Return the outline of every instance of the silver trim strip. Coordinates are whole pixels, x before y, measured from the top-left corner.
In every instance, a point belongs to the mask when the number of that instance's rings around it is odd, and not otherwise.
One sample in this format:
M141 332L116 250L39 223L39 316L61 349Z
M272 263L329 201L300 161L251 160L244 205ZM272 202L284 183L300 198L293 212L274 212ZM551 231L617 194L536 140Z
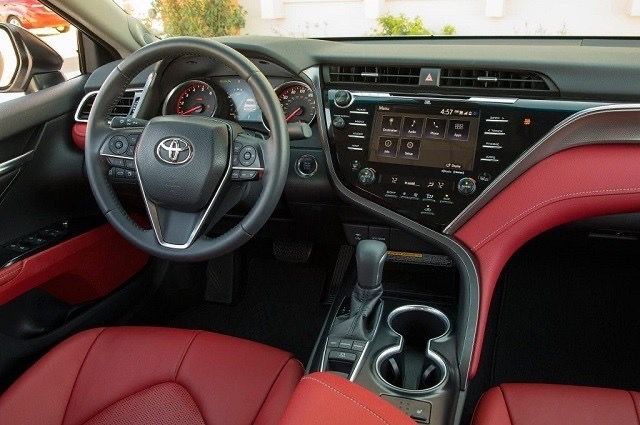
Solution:
M445 234L452 235L483 207L509 184L537 163L554 154L573 147L595 144L630 143L640 143L640 104L612 104L584 109L568 117L557 125L553 129L527 150L514 162L508 167L473 201L443 230ZM614 115L617 114L639 114L628 118L627 128L622 128L618 123L616 128L621 134L616 135L609 132L603 133L601 127L596 128L592 131L585 131L591 120L596 120L604 115ZM615 118L604 120L615 123Z
M483 96L463 97L429 96L430 95L420 96L414 96L406 94L393 94L386 92L351 91L353 103L356 96L365 97L391 98L398 99L428 100L449 101L476 102L492 103L511 104L518 102L519 98L482 97Z
M13 171L18 169L31 160L35 153L35 150L29 150L29 151L7 161L0 163L0 176L7 174Z
M421 395L436 391L444 386L449 378L450 374L447 365L441 355L431 349L431 343L442 339L448 336L450 332L451 324L447 316L439 310L429 306L421 305L406 305L397 308L390 313L387 319L387 325L394 333L400 337L400 341L398 345L391 346L380 353L375 360L375 372L384 384L395 391L408 394ZM388 382L381 374L380 369L382 362L392 355L402 352L404 345L404 337L393 328L392 321L397 315L410 311L420 311L432 314L442 320L446 326L445 330L442 334L428 340L427 343L426 356L437 364L444 373L440 381L432 387L420 390L414 390L398 387Z
M457 265L460 275L460 311L457 322L457 355L461 389L466 390L468 383L468 379L477 325L479 310L479 274L473 256L466 247L450 236L444 235L373 202L355 193L345 186L338 177L332 159L327 135L330 115L329 109L323 105L321 75L319 66L314 66L302 71L300 76L308 80L315 89L319 111L325 109L325 114L318 114L320 139L325 155L328 173L339 195L350 202L405 230L417 235L451 254Z
M86 94L81 100L77 108L73 119L77 122L85 123L89 121L86 119L79 119L79 115L82 108L88 99L92 96L97 96L99 90L94 90L96 91L91 91ZM141 93L145 90L143 89L134 88L130 88L125 90L125 92L134 92ZM139 97L138 104L134 110L136 114L139 106L145 98ZM134 117L137 115L130 115Z

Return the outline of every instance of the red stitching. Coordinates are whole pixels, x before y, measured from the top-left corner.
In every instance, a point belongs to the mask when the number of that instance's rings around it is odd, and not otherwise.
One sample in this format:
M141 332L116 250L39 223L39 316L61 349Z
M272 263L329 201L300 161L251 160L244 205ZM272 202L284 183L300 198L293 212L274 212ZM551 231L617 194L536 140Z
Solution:
M316 382L326 387L352 402L368 412L386 425L391 425L386 420L379 415L356 400L350 397L338 390L332 386L313 377L307 376L301 380L311 380Z
M472 250L476 251L484 245L495 236L504 230L531 213L543 207L556 202L571 198L588 197L594 195L612 194L636 193L640 191L640 187L633 188L611 189L592 191L587 191L571 193L558 196L541 202L527 209L498 228L491 233L474 246Z

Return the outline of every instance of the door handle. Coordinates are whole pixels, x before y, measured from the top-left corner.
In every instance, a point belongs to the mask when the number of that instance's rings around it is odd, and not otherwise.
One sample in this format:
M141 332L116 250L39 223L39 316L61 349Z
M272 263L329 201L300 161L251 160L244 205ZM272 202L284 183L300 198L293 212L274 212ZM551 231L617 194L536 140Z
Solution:
M20 168L25 164L31 160L34 155L35 150L31 150L19 156L18 156L0 164L0 176L2 176Z

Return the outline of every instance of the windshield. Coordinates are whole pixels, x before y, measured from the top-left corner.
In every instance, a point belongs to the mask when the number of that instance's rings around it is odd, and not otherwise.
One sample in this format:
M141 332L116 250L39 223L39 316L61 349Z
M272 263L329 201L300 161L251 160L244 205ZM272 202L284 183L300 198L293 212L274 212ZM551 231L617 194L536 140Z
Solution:
M237 34L327 38L338 37L411 36L640 36L640 0L114 0L125 10L145 23L152 31L161 36L189 35L206 37Z

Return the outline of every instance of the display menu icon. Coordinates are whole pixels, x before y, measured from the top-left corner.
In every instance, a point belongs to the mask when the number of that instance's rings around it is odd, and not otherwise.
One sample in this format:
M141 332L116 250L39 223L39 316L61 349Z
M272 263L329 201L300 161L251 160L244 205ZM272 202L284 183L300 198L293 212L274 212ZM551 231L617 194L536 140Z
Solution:
M424 132L426 138L435 139L443 139L445 135L445 132L447 121L446 119L427 119L426 123L425 134Z
M377 152L377 155L381 157L388 157L393 158L397 157L398 145L398 139L391 137L382 137L379 141Z
M403 139L400 143L399 153L398 156L404 159L410 159L415 160L419 158L420 152L420 140Z
M469 136L470 126L470 121L462 120L451 120L448 127L447 138L453 140L464 141L468 140Z
M400 135L400 129L402 120L402 116L384 115L382 118L381 129L382 133L392 135Z
M424 124L424 118L405 117L403 123L403 129L402 127L403 136L406 137L420 138L422 136L422 132Z

